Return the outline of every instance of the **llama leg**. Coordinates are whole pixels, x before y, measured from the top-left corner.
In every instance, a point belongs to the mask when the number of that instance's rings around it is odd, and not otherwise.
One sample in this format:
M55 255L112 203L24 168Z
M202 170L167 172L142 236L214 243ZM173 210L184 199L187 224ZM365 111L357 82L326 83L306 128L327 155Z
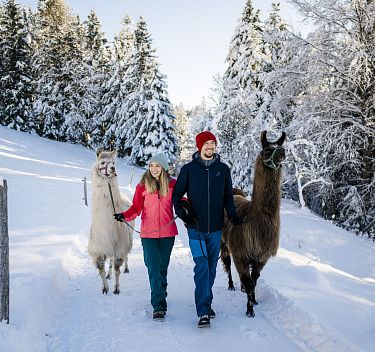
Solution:
M123 263L123 259L119 258L116 258L114 263L115 279L115 284L113 293L115 294L119 294L120 292L119 275L120 277L120 268Z
M129 273L128 261L128 257L126 257L124 261L124 273Z
M223 263L224 269L228 276L228 290L235 290L233 283L233 281L231 271L231 259L229 251L227 247L222 242L221 248L222 258L221 258Z
M254 292L255 287L250 275L250 265L247 263L240 262L235 260L235 264L240 277L241 282L241 286L244 288L247 295L247 308L246 315L250 317L254 317L255 315L253 307L253 301L252 299Z
M107 294L109 290L108 284L106 279L105 266L105 261L104 257L97 257L95 263L99 271L99 274L102 280L102 293L105 294L103 293Z
M260 271L263 269L264 265L263 263L256 262L252 262L251 265L252 270L251 271L251 278L254 285L254 290L252 296L252 301L254 305L257 305L259 303L256 301L255 294L255 288L257 284L257 281L260 276Z
M109 264L109 266L106 278L108 280L110 280L112 275L113 261L113 260L111 257Z

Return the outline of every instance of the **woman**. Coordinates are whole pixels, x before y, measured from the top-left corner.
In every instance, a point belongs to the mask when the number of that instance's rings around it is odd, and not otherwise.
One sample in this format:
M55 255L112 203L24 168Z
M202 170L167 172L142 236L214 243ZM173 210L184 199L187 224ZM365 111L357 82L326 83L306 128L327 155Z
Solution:
M140 235L143 248L144 262L148 270L149 281L151 290L151 303L153 307L153 319L162 319L166 316L167 306L166 298L167 296L167 271L171 253L177 233L177 229L173 215L172 193L176 180L171 178L168 174L169 167L167 158L162 154L158 154L151 158L148 169L143 176L135 191L131 207L127 210L121 213L114 214L115 219L119 221L131 221L142 213L141 218L141 233Z

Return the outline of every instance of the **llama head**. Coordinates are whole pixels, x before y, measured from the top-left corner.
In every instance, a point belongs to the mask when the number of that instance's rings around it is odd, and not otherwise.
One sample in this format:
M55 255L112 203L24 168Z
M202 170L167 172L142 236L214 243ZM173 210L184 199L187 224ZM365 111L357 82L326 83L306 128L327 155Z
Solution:
M277 141L273 142L268 141L266 135L268 131L263 131L261 135L261 139L262 149L261 154L262 160L264 165L273 170L278 170L282 162L285 158L285 150L282 146L286 138L286 133L283 131L281 136Z
M116 173L115 163L116 151L106 151L102 148L98 148L96 152L96 162L95 167L99 175L103 176L104 177L109 178L117 176Z

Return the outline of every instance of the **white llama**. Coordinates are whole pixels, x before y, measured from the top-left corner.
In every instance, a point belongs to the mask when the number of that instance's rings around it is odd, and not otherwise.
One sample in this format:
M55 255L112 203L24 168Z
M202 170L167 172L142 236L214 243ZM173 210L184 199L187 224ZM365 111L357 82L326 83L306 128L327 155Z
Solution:
M127 263L127 259L132 247L132 236L133 230L123 223L117 221L112 217L115 212L123 211L130 206L130 202L121 197L118 185L115 164L115 151L105 151L98 149L96 153L96 162L93 167L92 174L92 220L88 247L88 251L93 260L94 265L98 268L100 276L102 280L102 290L103 294L109 292L105 269L105 262L107 258L113 260L115 273L114 295L120 293L119 277L121 264L125 263L125 271L128 272ZM134 228L134 221L129 224Z

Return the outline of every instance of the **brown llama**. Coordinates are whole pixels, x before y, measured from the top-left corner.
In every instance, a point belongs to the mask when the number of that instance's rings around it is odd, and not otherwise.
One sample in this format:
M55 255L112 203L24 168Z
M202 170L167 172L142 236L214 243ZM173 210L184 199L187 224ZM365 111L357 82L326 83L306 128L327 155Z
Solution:
M228 275L228 290L234 290L231 272L231 255L241 280L241 289L247 293L247 309L246 314L251 317L255 316L253 306L257 304L255 297L255 288L261 271L270 257L276 255L279 243L280 219L280 207L281 163L285 158L285 151L282 145L286 137L285 131L276 142L268 142L265 130L261 135L262 150L256 159L252 198L251 202L236 191L234 197L238 215L243 219L243 224L234 227L226 218L222 239L221 249L224 268Z
M242 190L238 188L233 187L233 195L239 195L245 197L247 197L247 194Z

